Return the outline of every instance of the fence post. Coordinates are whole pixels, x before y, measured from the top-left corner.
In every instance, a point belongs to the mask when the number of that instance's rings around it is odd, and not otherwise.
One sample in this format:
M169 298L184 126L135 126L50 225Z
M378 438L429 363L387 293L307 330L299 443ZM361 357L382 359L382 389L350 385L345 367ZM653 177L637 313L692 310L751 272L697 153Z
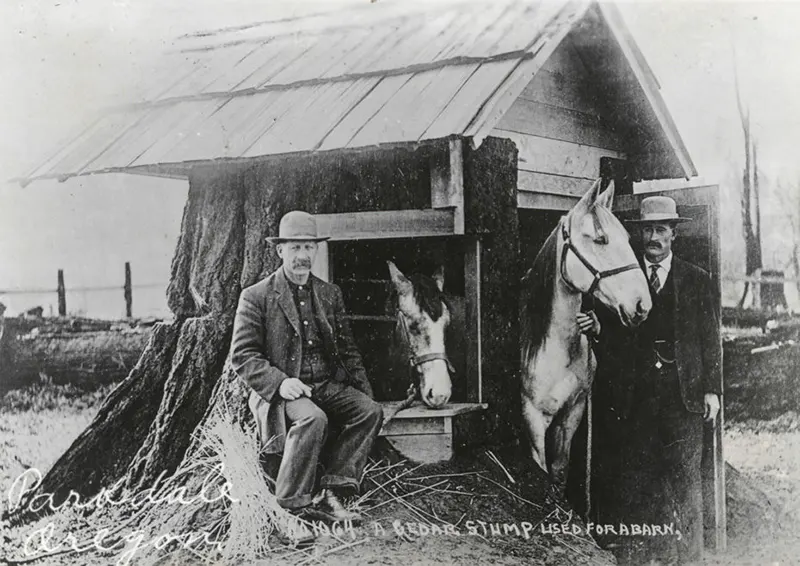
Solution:
M58 284L57 288L58 298L58 310L59 316L66 316L66 293L64 281L64 274L63 269L58 269Z
M130 262L125 262L125 279L124 294L126 306L126 317L131 319L132 315L132 283Z

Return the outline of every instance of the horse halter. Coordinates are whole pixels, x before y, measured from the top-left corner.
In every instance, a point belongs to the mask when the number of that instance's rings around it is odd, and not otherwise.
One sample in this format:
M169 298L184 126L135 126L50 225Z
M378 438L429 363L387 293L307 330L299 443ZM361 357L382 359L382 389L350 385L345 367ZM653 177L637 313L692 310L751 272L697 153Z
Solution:
M411 367L419 370L419 366L434 360L444 360L451 375L455 373L452 364L447 356L445 352L434 352L415 356L411 349L410 333L407 326L405 315L400 311L398 311L404 338L409 348L409 363Z
M567 277L565 269L566 260L568 252L571 251L581 262L593 276L593 280L587 292L588 295L592 295L597 288L602 279L628 271L641 268L638 263L633 263L604 271L600 271L591 264L572 243L567 223L568 216L566 216L560 221L563 243L560 265L560 274L565 283L574 292L581 292Z

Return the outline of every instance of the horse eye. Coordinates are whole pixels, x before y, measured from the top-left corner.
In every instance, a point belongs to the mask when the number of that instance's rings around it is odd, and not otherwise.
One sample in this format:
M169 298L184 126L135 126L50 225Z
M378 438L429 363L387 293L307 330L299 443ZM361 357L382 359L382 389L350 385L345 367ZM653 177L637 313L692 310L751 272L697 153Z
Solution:
M608 243L608 239L607 235L603 234L597 236L593 239L594 243L601 245L607 245Z

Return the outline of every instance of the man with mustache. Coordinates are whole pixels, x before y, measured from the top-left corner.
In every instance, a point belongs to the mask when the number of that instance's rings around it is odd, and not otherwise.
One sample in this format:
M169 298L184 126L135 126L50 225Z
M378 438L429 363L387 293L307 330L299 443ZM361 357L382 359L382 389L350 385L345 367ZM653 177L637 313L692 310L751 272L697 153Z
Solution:
M264 453L282 456L275 480L275 492L279 505L301 518L357 523L362 519L357 513L345 509L341 498L357 492L368 455L381 427L382 407L375 400L346 317L341 289L314 276L311 271L318 249L318 242L328 238L318 236L316 219L304 211L291 211L281 218L278 237L269 238L282 261L281 267L263 280L241 291L234 325L231 356L232 366L251 388L249 406L255 418ZM318 464L324 468L316 490ZM307 534L298 542L306 542L311 536Z
M662 525L674 523L682 538L661 536L625 537L610 542L621 563L641 564L651 560L684 563L701 559L703 544L703 509L701 471L704 422L713 422L719 410L722 390L720 334L716 302L708 273L672 254L677 224L690 220L679 216L673 198L656 196L641 200L640 219L629 222L640 229L644 251L641 263L650 284L653 307L645 321L637 329L625 329L611 312L599 308L596 314L579 315L579 328L597 339L598 367L595 390L599 442L595 485L602 485L596 506L600 521Z

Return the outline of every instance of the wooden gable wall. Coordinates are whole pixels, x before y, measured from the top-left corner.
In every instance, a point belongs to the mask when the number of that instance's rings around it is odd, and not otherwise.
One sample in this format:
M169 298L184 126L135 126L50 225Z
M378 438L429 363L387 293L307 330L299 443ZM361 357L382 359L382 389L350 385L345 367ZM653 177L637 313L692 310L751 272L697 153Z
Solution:
M518 171L518 203L521 208L562 208L569 208L576 197L582 194L599 175L600 157L626 158L622 136L611 119L611 111L592 82L592 77L579 56L569 36L560 45L491 132L492 136L509 138L515 142L519 150Z

